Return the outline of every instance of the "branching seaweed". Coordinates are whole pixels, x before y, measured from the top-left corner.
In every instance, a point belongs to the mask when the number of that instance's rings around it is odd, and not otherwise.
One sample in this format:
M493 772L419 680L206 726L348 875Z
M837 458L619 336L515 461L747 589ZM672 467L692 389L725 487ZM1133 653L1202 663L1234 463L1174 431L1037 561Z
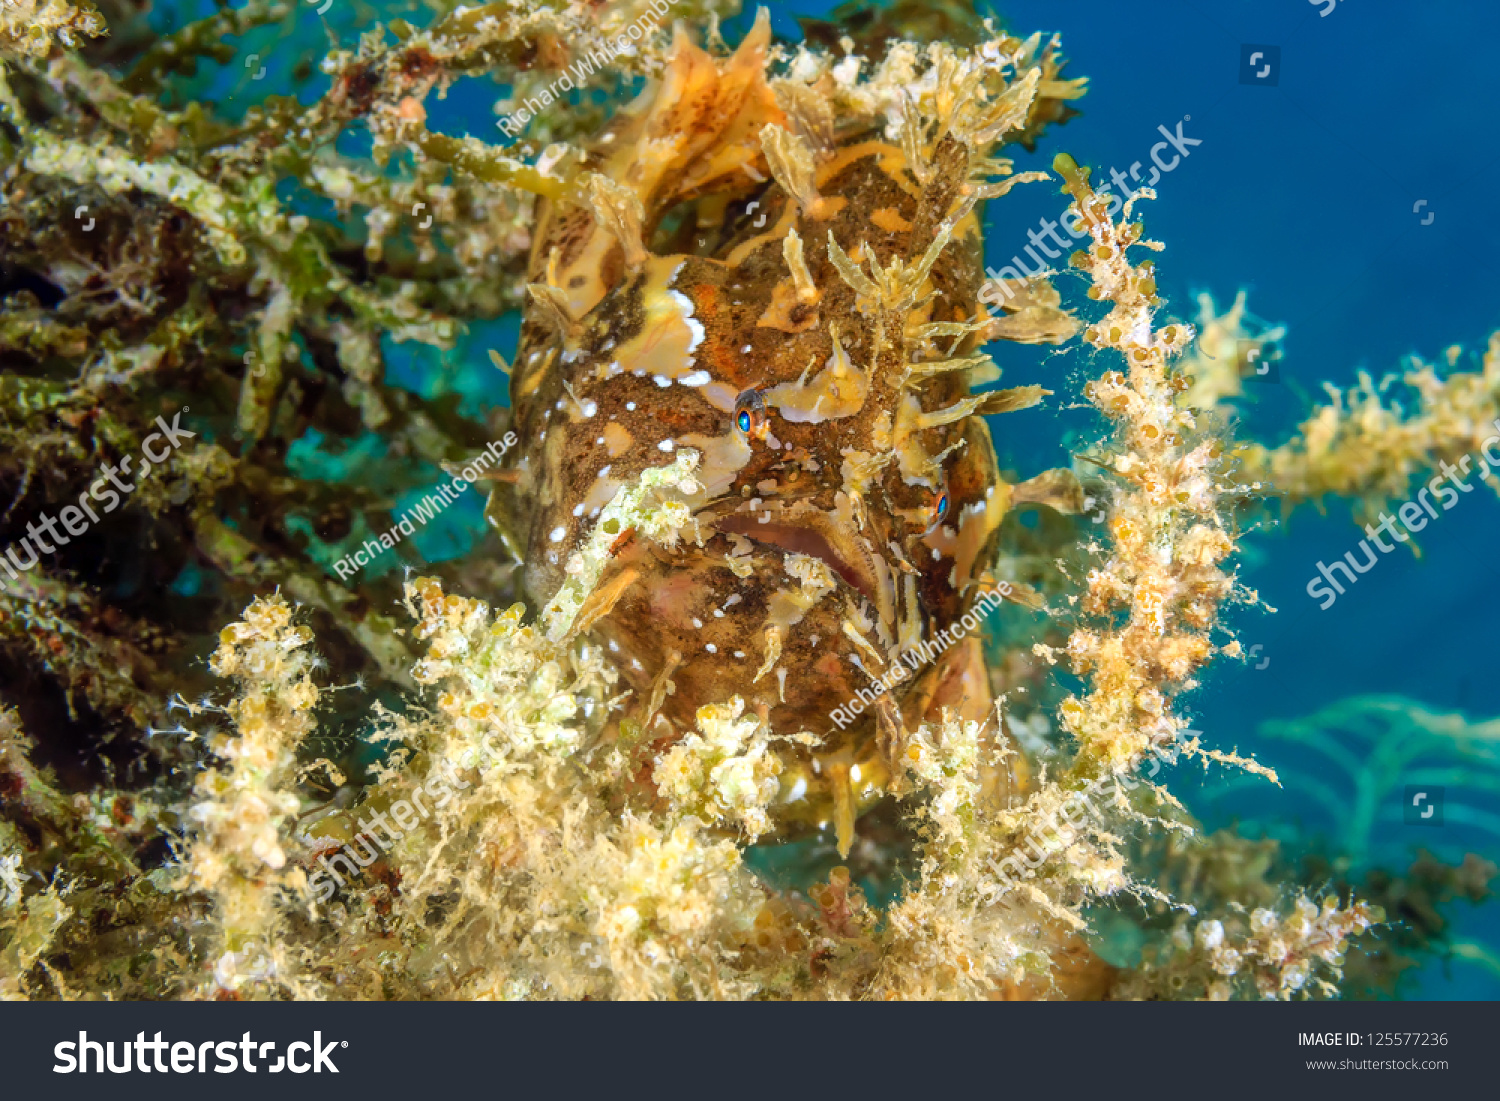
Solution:
M424 488L505 432L505 413L476 416L390 381L399 343L455 350L467 330L523 303L534 198L572 196L610 226L630 264L646 249L638 209L571 141L596 132L627 85L662 74L688 29L651 26L575 110L554 107L553 82L655 8L552 0L440 8L425 30L397 19L323 61L330 88L311 103L271 96L235 120L168 93L202 61L226 61L222 38L285 17L278 3L226 10L156 41L137 33L89 46L104 26L94 9L48 0L0 16L0 513L0 663L46 686L0 720L0 997L488 998L1287 997L1329 995L1348 944L1381 916L1348 890L1273 888L1260 875L1214 913L1193 911L1195 889L1135 858L1140 837L1190 838L1195 825L1165 785L1132 778L1187 753L1276 779L1264 767L1198 741L1180 702L1208 660L1240 653L1218 621L1226 601L1254 601L1229 572L1236 541L1227 501L1258 488L1235 482L1223 444L1195 420L1179 358L1195 336L1190 325L1155 326L1160 302L1132 206L1119 221L1070 158L1055 162L1090 243L1074 260L1108 310L1082 337L1114 365L1084 391L1113 427L1092 460L1104 524L1066 643L1039 646L1017 679L1065 662L1084 682L1061 702L1059 728L1071 738L1003 792L994 781L1048 718L1013 714L1009 697L980 720L951 714L905 733L888 838L911 875L877 908L844 866L804 889L777 889L750 869L744 848L769 830L782 733L728 692L675 747L654 745L625 723L616 669L587 631L609 596L597 588L620 531L667 550L696 536L686 507L700 456L688 449L620 489L549 607L528 610L481 560L501 557L498 537L468 561L350 576L333 564L394 524L397 496ZM808 170L841 133L883 132L925 184L941 147L964 168L926 253L882 265L829 245L829 258L874 317L911 308L965 215L1027 177L989 154L1001 139L1032 145L1083 94L1085 81L1064 78L1058 43L969 26L957 43L924 46L889 33L883 18L858 29L869 56L808 44L770 49L771 91L788 124L742 137L800 205L821 203ZM1357 422L1387 436L1399 425L1371 392L1289 450L1246 453L1246 469L1293 496L1397 494L1422 461L1474 446L1456 422L1489 407L1494 347L1478 382L1414 375L1426 412L1379 461L1351 470ZM1037 285L1006 315L933 326L914 369L985 371L983 360L944 358L935 341L985 334L1059 343L1076 331L1055 290ZM542 101L514 147L431 130L427 102L467 76L510 81L509 115ZM1131 899L1167 915L1158 947L1136 967L1108 964L1090 946L1094 908ZM696 0L673 15L707 25L710 47L735 4ZM798 239L783 253L799 301L818 300ZM311 449L362 468L356 480L309 469ZM122 784L102 746L112 738L140 768ZM86 502L101 510L80 532L66 518ZM1486 735L1467 727L1462 742L1487 762ZM339 143L357 128L371 139L368 156ZM85 742L82 767L63 749Z

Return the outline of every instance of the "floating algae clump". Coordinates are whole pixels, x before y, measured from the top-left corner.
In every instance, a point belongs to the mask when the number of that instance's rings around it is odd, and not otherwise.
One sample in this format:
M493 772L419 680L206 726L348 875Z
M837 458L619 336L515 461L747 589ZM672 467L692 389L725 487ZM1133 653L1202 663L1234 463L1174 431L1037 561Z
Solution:
M624 3L599 23L590 4L553 2L442 9L424 31L397 20L323 62L330 88L309 105L273 96L232 120L209 105L171 107L170 80L221 51L220 37L285 15L272 4L216 15L161 42L86 43L120 12L52 4L0 23L0 248L0 480L16 502L0 521L0 655L35 685L0 714L0 992L9 997L476 998L1297 997L1334 994L1344 953L1382 914L1353 894L1245 874L1217 896L1178 869L1245 842L1224 834L1207 841L1156 773L1188 755L1269 783L1275 775L1191 731L1181 700L1213 658L1240 654L1218 618L1228 602L1256 602L1233 575L1235 502L1271 481L1296 496L1400 489L1374 469L1336 483L1282 451L1244 460L1182 400L1192 326L1165 323L1134 202L1119 212L1069 157L1054 164L1088 244L1074 261L1090 285L1082 337L1108 365L1083 391L1110 426L1091 455L1103 532L1080 537L1078 481L1065 470L1001 480L983 416L1037 405L1041 386L972 392L999 373L980 348L991 340L1064 344L1083 328L1044 279L993 313L980 303L980 204L1049 174L1015 173L1002 147L1037 144L1083 92L1053 43L963 22L962 42L922 44L892 33L899 8L860 28L871 55L773 43L765 19L731 52L717 27L732 5L696 4L706 42ZM449 395L413 393L387 379L393 344L454 348L466 327L524 308L515 411L471 416ZM411 573L330 565L412 553L398 499L452 476L509 430L521 441L491 480L493 532L471 554ZM505 120L526 127L511 149L429 130L427 99L472 75L515 81ZM591 59L633 24L647 26L614 73L646 81L634 108L555 103L552 74ZM965 617L994 592L1057 618L1049 640L991 668ZM1022 583L1005 513L1040 508L1087 576ZM826 828L849 862L780 888L758 873L751 845ZM1156 910L1153 950L1134 962L1104 958L1092 925L1103 902ZM668 397L607 428L596 387L620 375ZM660 646L703 578L725 591L701 612L702 652ZM870 707L846 737L819 716L833 686ZM907 873L878 906L860 884L877 865ZM895 675L912 651L933 660L917 677ZM339 140L357 126L370 136L368 157Z

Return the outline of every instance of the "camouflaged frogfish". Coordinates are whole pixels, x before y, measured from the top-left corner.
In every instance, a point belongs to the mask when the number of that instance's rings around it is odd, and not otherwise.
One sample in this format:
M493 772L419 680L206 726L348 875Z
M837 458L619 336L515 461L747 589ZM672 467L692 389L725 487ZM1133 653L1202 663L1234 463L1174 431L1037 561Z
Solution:
M1076 509L1078 483L1056 470L1015 486L1001 480L984 414L1025 409L1047 393L1037 386L970 393L999 372L976 348L989 339L1060 342L1075 328L1049 285L1034 281L992 317L978 301L983 251L976 206L1025 176L987 182L1010 165L985 156L997 137L1025 126L1038 99L1038 65L1007 83L992 72L950 67L927 115L909 101L899 142L873 128L840 126L822 85L765 77L769 27L764 15L731 58L713 59L679 32L666 73L587 147L570 199L539 203L521 339L511 378L512 426L521 441L492 508L520 546L529 596L544 605L564 582L567 562L619 490L687 450L696 455L691 531L673 547L619 531L589 622L638 698L648 739L665 745L693 728L695 709L739 695L778 734L803 736L783 750L778 822L834 825L847 851L856 814L899 780L904 733L945 707L972 718L993 714L978 638L971 636L907 678L887 675L905 652L958 621L988 587L1000 521L1021 501ZM859 721L844 726L829 715L875 682L883 689Z

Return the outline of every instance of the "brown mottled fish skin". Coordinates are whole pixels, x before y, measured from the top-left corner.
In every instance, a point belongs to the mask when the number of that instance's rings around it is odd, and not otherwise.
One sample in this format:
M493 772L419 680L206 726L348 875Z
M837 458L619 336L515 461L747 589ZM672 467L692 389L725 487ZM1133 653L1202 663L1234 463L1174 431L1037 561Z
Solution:
M919 186L900 149L869 134L848 136L818 162L816 219L772 179L759 134L766 123L791 126L763 76L768 29L760 23L732 58L717 63L681 37L666 77L590 147L585 167L628 187L641 199L648 254L629 264L625 247L582 205L541 205L529 277L561 293L571 325L534 303L526 314L512 381L513 426L521 442L507 459L520 473L499 509L522 545L529 595L543 604L557 592L568 556L589 537L602 507L645 469L669 464L679 448L696 450L705 492L693 504L703 541L667 550L642 538L624 539L600 587L630 569L639 574L592 631L607 642L626 680L644 701L665 671L674 684L652 738L693 729L695 709L739 695L783 736L810 730L820 747L784 751L782 821L842 820L886 789L900 738L878 733L873 708L843 731L829 718L912 644L956 623L976 597L1012 492L999 475L985 420L973 414L923 428L920 417L951 407L969 393L964 370L909 379L907 332L925 323L973 321L980 312L981 240L975 215L962 216L911 308L899 312L860 303L829 257L829 235L862 267L921 257L955 207L967 169L966 152L950 137L934 151L935 176ZM896 685L890 695L909 728L940 702L974 716L990 711L989 689L972 642ZM800 300L782 247L792 229L800 236L818 300ZM765 408L764 438L749 438L735 425L736 399L756 390ZM661 217L686 199L698 201L683 230L664 251ZM968 355L974 338L947 336L925 358ZM950 503L944 520L932 523L945 487ZM812 578L807 589L788 567Z

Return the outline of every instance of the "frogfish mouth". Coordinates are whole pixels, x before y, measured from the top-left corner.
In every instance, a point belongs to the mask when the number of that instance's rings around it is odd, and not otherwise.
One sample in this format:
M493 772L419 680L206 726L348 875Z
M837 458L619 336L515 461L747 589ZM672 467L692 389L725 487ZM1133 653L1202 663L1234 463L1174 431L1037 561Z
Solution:
M564 585L569 557L589 539L613 498L649 470L696 456L683 538L667 543L622 532L612 545L589 626L617 663L651 742L665 745L693 729L696 709L738 696L779 736L781 796L771 813L784 828L832 823L846 851L856 815L900 781L904 733L941 712L986 719L994 712L977 633L938 652L930 641L959 622L989 588L1001 519L1022 501L1076 510L1078 483L1056 470L1014 486L1001 479L985 415L1032 407L1048 393L1037 386L970 392L1000 373L977 348L988 341L1061 342L1076 328L1045 280L1033 280L993 314L980 303L982 244L976 206L1021 179L988 153L1003 134L1023 131L1042 102L1038 62L1018 75L972 74L949 96L908 97L898 126L835 119L828 73L809 83L766 76L769 26L763 15L732 57L713 58L679 33L667 71L585 148L564 199L539 202L519 352L510 379L516 446L490 512L523 557L528 595L543 605Z

